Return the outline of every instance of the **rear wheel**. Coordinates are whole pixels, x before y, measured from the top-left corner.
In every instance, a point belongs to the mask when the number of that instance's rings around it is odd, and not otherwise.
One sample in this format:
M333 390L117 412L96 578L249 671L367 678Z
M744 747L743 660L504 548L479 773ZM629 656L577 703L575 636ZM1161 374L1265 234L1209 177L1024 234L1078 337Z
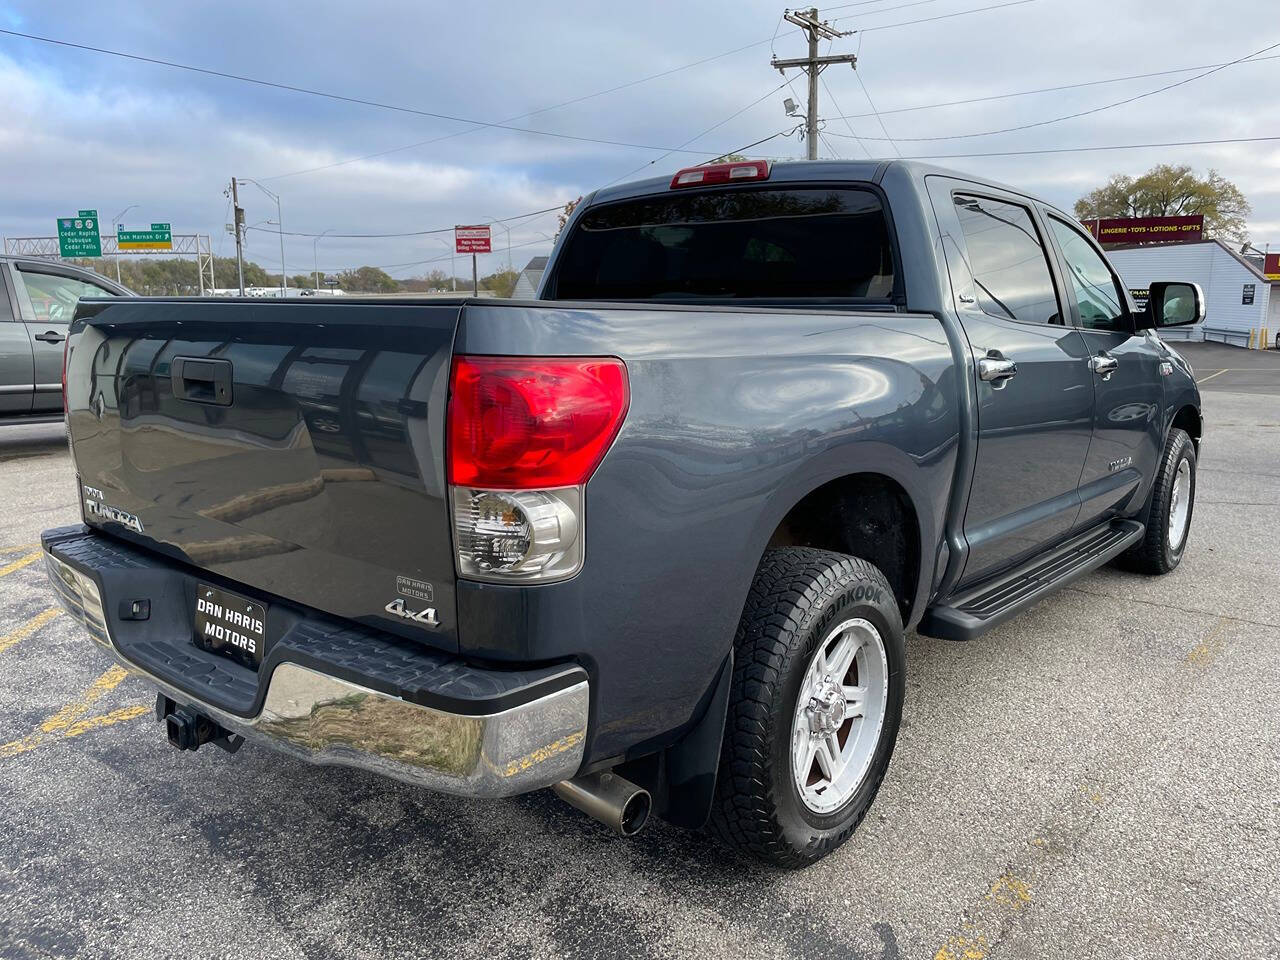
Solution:
M1147 528L1141 540L1118 558L1118 565L1135 572L1151 575L1161 575L1172 571L1181 561L1188 539L1195 498L1197 457L1195 447L1189 435L1181 429L1175 428L1170 431L1158 470L1144 522Z
M895 596L880 571L865 561L823 550L791 547L769 551L762 560L737 634L733 683L711 827L728 845L780 866L800 866L816 861L842 844L855 831L873 800L889 763L900 719L905 682L903 630Z

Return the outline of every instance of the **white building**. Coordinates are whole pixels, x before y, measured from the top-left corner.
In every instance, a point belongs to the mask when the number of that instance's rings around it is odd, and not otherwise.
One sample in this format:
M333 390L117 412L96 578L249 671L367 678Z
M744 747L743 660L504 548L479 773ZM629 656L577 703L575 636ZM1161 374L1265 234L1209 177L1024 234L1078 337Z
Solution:
M1280 283L1271 283L1264 276L1261 267L1221 241L1213 239L1173 244L1114 247L1106 253L1129 290L1145 290L1152 281L1186 281L1200 283L1206 298L1206 319L1203 324L1160 332L1167 339L1212 340L1244 346L1249 343L1251 331L1257 338L1265 327L1268 331L1268 344L1275 344L1280 325Z
M535 299L549 259L547 256L538 256L531 259L519 275L511 295L513 299L528 300Z

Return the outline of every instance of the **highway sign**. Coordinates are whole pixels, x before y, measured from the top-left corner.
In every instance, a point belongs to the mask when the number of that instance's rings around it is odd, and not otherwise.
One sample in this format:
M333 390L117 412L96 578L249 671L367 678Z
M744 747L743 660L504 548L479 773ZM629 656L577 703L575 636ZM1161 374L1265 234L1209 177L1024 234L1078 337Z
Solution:
M117 230L117 249L122 250L172 250L172 237L170 223L152 223L150 230Z
M491 253L490 236L490 227L486 225L476 225L474 226L455 226L455 244L456 252L460 254Z
M100 257L102 253L96 210L80 210L75 217L59 218L57 222L60 257L68 258Z

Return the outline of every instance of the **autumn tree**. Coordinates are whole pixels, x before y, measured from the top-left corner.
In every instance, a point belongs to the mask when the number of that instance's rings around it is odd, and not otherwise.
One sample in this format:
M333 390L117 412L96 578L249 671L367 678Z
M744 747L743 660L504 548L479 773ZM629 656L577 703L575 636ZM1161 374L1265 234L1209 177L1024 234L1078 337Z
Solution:
M1203 214L1205 219L1205 235L1234 243L1247 242L1246 220L1252 208L1238 187L1211 168L1203 179L1188 165L1159 164L1140 176L1113 175L1108 182L1076 201L1074 211L1078 219L1172 216Z

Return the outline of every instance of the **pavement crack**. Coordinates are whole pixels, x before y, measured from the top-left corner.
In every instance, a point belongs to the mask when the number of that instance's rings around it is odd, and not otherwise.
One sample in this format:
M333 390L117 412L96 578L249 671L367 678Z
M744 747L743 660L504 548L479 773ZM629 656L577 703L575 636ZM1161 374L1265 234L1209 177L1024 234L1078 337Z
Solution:
M1102 592L1092 591L1072 586L1062 588L1063 592L1071 592L1093 597L1107 599L1122 603L1132 603L1174 610L1185 613L1214 617L1221 617L1230 621L1258 626L1280 629L1280 624L1223 614L1217 611L1205 610L1178 606L1162 601L1153 601L1130 597L1124 597Z

